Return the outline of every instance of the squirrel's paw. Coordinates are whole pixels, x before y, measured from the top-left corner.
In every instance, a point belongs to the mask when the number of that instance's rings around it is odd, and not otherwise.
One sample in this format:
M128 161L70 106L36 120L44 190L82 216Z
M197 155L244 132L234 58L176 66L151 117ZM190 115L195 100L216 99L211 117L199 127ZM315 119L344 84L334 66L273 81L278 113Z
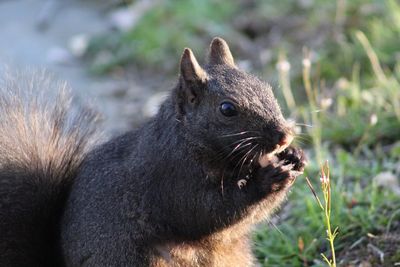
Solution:
M289 147L279 154L278 153L277 157L279 161L270 164L265 167L258 169L257 176L261 183L263 189L267 192L276 192L289 187L292 185L297 177L302 174L307 161L303 151L301 149L293 147Z
M293 165L292 171L296 171L300 173L299 174L303 173L306 163L307 165L307 160L305 155L303 151L299 148L293 147L291 146L286 149L277 155L278 159L283 162L284 166L287 165Z
M282 161L278 163L271 164L263 168L260 168L257 173L257 177L261 184L261 188L265 193L272 192L276 192L288 187L293 183L298 174L292 170L294 164L284 165Z

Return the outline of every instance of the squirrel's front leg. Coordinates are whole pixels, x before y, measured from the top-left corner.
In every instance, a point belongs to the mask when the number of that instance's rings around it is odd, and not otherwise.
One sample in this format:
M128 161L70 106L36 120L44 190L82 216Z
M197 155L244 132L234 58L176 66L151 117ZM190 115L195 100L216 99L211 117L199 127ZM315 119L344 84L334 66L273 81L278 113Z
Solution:
M258 168L254 173L252 177L246 181L245 185L237 184L237 195L240 195L241 203L237 203L237 207L247 212L250 212L256 210L261 212L264 214L268 214L281 203L290 187L294 182L297 177L303 173L306 162L305 156L302 150L298 148L290 147L282 152L272 157L270 161L263 167Z
M224 187L220 187L210 186L206 192L198 190L191 198L184 194L180 195L179 202L188 205L186 210L191 210L191 216L180 216L180 218L190 218L190 223L181 224L179 228L185 236L189 231L192 236L195 228L200 235L209 233L225 227L236 222L249 215L250 212L261 209L264 213L268 213L280 204L287 190L297 177L303 172L306 160L303 152L299 149L291 147L276 156L276 162L272 162L266 166L258 168L248 180L245 186L238 186L237 181L237 177L226 177L224 181ZM187 229L185 225L191 225Z
M259 168L257 172L255 179L256 185L264 196L268 197L281 191L284 191L290 187L293 183L296 178L303 173L306 163L306 159L304 153L301 149L293 147L289 147L280 153L275 156L275 160L271 160L271 161L267 166Z

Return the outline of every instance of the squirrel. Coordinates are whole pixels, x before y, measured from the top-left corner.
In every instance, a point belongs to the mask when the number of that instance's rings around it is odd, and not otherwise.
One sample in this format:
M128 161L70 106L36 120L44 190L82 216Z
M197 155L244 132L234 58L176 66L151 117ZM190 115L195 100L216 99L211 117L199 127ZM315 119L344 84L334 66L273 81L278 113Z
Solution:
M256 262L251 250L250 232L255 224L267 218L281 204L294 181L303 172L306 162L303 151L291 145L294 137L293 130L284 118L270 86L236 67L227 43L217 36L211 41L206 65L201 66L190 49L185 48L180 61L180 74L176 85L155 116L138 128L101 143L96 138L96 113L79 106L70 111L71 101L62 94L55 99L35 97L35 93L27 94L15 79L0 90L0 266L149 266L153 267L174 266L253 266ZM28 87L43 87L34 79L28 83Z

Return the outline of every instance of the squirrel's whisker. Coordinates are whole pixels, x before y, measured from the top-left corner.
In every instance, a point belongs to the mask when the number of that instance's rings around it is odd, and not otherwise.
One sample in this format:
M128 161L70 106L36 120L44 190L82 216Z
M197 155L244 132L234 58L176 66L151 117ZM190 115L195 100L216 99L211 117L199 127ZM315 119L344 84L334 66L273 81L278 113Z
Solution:
M242 168L243 167L245 162L250 154L254 149L258 147L258 144L257 144L251 148L238 162L234 168L234 171L241 163L241 166L239 170L238 175L240 175Z
M311 137L307 135L296 135L295 137L295 141L296 140L311 141Z
M239 144L235 146L234 150L238 150L240 147L241 146L248 141L251 141L256 139L260 139L262 137L256 136L252 137L243 138L239 140L235 141L230 144L226 146L225 146L219 150L217 154L213 159L214 160L221 159L221 157L225 158L224 153L225 155L225 149L226 149L238 143L240 143ZM229 155L231 154L230 152ZM228 157L227 155L226 157Z
M218 137L229 137L234 136L241 135L249 133L259 133L256 131L242 131L244 132L240 132L231 134L222 135Z
M233 153L242 149L252 144L251 142L250 142L246 144L242 144L242 143L234 148L226 157L227 158L229 158Z
M236 156L241 154L234 155L234 152L238 152L250 145L253 143L248 141L242 141L244 142L240 143L240 146L236 146L233 150L235 151L231 151L228 155L224 155L225 153L225 151L221 151L218 155L220 155L213 160L223 160L228 159L232 156L235 156L231 159L234 159L235 157ZM249 143L246 143L247 142Z
M311 128L314 126L312 125L301 123L297 123L294 125L299 126L310 127Z

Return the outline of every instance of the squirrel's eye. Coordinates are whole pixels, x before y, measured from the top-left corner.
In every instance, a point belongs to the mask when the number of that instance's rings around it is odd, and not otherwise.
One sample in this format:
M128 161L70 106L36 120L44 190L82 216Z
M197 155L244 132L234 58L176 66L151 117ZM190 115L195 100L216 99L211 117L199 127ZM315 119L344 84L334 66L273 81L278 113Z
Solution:
M238 112L235 105L233 103L229 102L222 102L220 106L220 110L223 115L229 117L234 116L238 114Z

